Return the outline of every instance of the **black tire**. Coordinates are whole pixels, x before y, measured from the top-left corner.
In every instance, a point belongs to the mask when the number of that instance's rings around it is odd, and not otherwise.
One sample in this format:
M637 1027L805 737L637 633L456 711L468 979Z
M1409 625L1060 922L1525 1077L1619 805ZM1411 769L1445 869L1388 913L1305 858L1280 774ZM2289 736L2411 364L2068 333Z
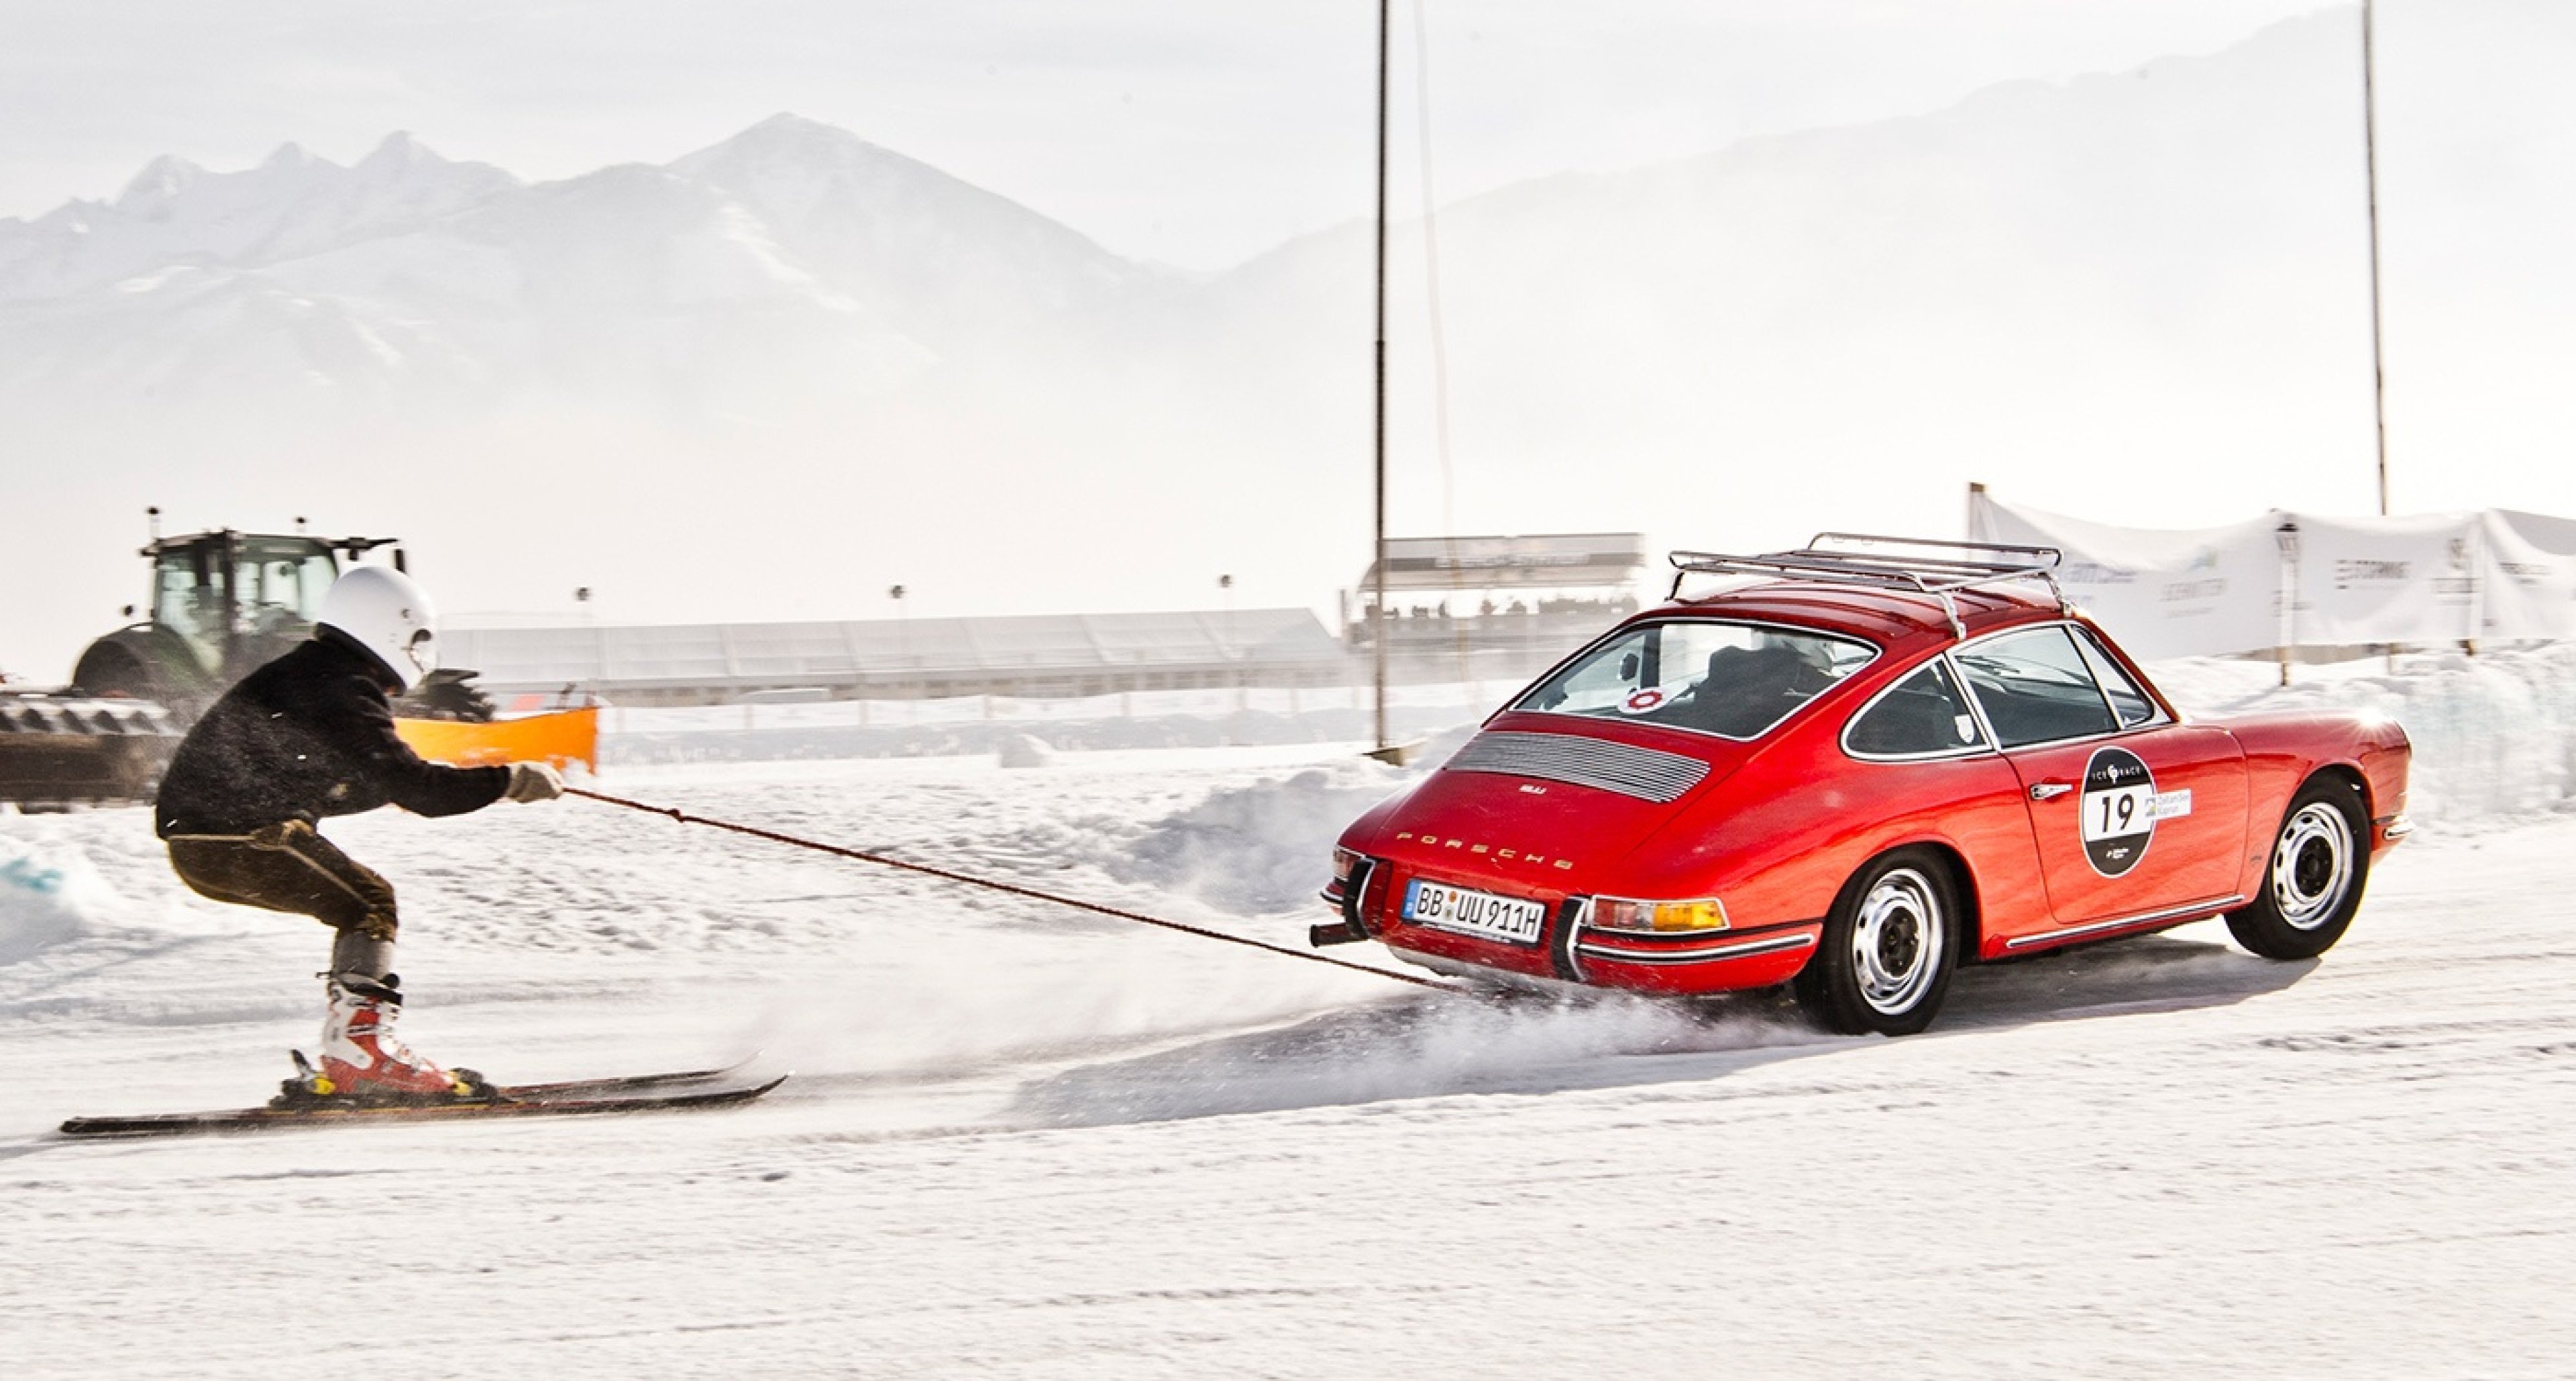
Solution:
M74 671L74 687L80 692L100 698L131 699L157 702L164 699L161 686L140 657L124 646L102 639L85 651Z
M2235 941L2256 955L2277 960L2311 959L2323 953L2342 937L2362 902L2369 866L2369 823L2356 790L2343 779L2321 776L2310 779L2292 800L2275 835L2261 890L2250 905L2226 916Z
M1819 949L1794 981L1799 1002L1824 1028L1846 1034L1910 1035L1924 1030L1939 1012L1963 947L1965 915L1947 862L1926 849L1900 849L1873 860L1844 886L1825 924Z

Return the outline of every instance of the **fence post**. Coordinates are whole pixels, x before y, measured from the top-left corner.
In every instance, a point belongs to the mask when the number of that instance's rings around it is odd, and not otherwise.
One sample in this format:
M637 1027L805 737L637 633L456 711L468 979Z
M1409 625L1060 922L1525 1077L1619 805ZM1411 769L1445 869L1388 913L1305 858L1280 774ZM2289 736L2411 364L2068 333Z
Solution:
M2285 518L2276 530L2276 540L2281 554L2278 603L2280 618L2277 652L2280 685L2287 686L2291 683L2291 659L2297 641L2296 608L2298 595L2299 549L2298 527L2294 519Z
M2471 525L2466 572L2469 580L2467 630L2463 643L2464 654L2472 658L2476 655L2478 641L2482 635L2484 595L2491 567L2488 558L2485 514L2480 514Z

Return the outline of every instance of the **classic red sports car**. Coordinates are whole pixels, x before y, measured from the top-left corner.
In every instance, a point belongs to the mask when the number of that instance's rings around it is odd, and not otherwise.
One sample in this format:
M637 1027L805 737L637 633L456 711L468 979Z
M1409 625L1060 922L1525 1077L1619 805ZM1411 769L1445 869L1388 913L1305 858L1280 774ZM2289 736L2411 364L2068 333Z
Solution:
M2066 603L2051 574L2057 551L1823 533L1806 548L1751 557L1678 552L1671 602L1627 619L1516 696L1444 765L1343 832L1326 896L1343 919L1313 930L1318 945L1369 939L1432 969L1688 995L1793 983L1803 1006L1831 1030L1909 1034L1931 1022L1958 967L2223 916L2246 949L2278 960L2317 956L2344 934L2361 900L2370 861L2404 835L2410 743L2397 724L2354 713L2297 713L2210 720L2181 715L2102 631Z

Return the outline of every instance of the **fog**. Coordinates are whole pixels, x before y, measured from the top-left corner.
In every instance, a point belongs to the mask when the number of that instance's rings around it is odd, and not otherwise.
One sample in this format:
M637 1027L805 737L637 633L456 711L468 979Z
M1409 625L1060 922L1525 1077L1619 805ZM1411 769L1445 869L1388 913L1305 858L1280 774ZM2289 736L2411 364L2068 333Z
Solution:
M898 581L914 614L1215 606L1223 573L1243 603L1331 606L1368 558L1370 322L1364 51L1358 124L1295 126L1345 143L1332 191L1278 157L1281 244L1250 228L1161 243L1109 209L1071 217L1061 182L1003 177L1026 163L906 144L815 108L706 124L641 164L461 168L480 149L349 140L324 152L161 168L110 199L0 224L0 395L11 496L0 510L0 669L49 681L141 591L142 506L159 503L172 525L401 534L448 610L570 619L576 586L598 592L584 616L633 621L881 616ZM1677 116L1588 160L1548 137L1521 178L1474 100L1455 119L1476 159L1438 165L1438 359L1414 151L1398 143L1390 407L1393 531L1643 530L1662 545L1774 547L1826 527L1955 534L1967 480L2059 512L2183 527L2276 506L2363 512L2375 502L2357 11L2332 7L2262 28L2191 11L2160 50L2134 25L2093 35L2130 65L2085 76L2016 48L2036 79L1933 97L1934 76L1975 70L1929 43L1923 71L1871 87L1894 108L1773 101L1730 121ZM2400 511L2497 506L2576 513L2558 456L2576 284L2555 255L2576 222L2560 170L2576 161L2576 103L2549 74L2576 50L2576 15L2534 3L2383 6L2380 35L2392 462ZM1852 32L1854 71L1894 72L1887 38L1841 9L1823 29ZM1566 60L1589 81L1614 68L1601 45L1647 37L1611 25ZM1212 176L1162 186L1169 204L1241 198L1240 183ZM1434 66L1433 149L1453 127ZM1961 33L2016 8L1959 6Z

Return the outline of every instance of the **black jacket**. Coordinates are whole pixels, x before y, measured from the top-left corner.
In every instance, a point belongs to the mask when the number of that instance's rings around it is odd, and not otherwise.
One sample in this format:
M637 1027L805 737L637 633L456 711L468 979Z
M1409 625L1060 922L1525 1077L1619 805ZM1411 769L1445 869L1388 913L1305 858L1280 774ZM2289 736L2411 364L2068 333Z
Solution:
M219 699L179 746L159 791L155 819L161 837L189 834L235 835L294 819L309 823L395 804L427 817L457 814L487 806L504 794L511 773L507 767L459 768L424 762L397 736L380 665L370 653L325 633L258 669Z

